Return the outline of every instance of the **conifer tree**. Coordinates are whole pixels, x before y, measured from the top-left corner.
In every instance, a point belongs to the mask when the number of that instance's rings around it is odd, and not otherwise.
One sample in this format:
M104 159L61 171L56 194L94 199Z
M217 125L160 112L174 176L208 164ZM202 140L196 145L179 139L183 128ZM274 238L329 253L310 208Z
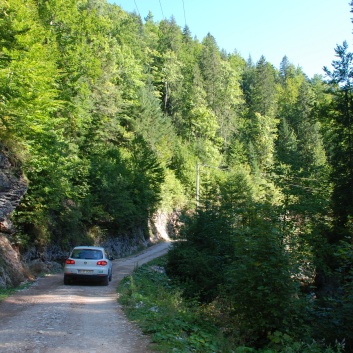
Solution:
M346 232L351 233L350 225L353 215L353 114L353 98L352 93L353 83L352 79L353 75L353 53L348 51L348 45L345 41L342 45L337 45L335 51L338 59L332 62L334 70L332 71L325 68L334 96L334 103L335 112L331 117L334 122L332 129L332 142L333 146L332 153L330 160L333 167L331 177L334 184L333 199L333 206L335 217L335 224L337 228L336 234L338 239L342 239Z

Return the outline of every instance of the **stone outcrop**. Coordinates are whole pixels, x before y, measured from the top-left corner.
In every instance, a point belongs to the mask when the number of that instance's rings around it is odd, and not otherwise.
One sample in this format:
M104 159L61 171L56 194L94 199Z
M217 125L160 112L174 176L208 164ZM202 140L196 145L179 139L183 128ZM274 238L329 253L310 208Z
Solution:
M21 199L27 191L27 184L20 170L4 151L0 151L0 286L5 287L16 286L25 279L26 271L20 260L19 254L11 245L9 238L15 231L14 227L9 217L12 212L18 205Z
M11 213L18 205L21 199L27 190L27 184L19 168L10 162L10 160L5 153L0 151L0 229L1 233L6 233L11 234L15 231L12 224L8 217Z
M0 234L0 287L11 287L18 286L22 282L30 276L28 272L20 260L20 257L18 253L11 245L9 241L6 236Z

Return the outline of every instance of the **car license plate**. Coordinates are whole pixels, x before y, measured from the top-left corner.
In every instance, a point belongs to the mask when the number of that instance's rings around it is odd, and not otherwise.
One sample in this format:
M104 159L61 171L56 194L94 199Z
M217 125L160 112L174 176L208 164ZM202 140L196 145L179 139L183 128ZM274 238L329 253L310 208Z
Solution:
M83 274L89 274L93 272L93 270L78 270L78 273Z

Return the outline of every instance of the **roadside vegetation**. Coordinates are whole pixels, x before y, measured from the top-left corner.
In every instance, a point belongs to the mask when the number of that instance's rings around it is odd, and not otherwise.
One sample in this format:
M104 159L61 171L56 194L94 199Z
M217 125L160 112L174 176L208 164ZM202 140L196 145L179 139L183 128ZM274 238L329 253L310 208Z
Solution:
M0 286L0 302L4 300L18 291L28 288L30 285L31 287L32 282L28 281L27 281L16 287L9 288L3 287Z
M289 334L277 331L270 336L266 347L258 349L252 347L245 342L240 343L237 336L230 332L228 324L230 319L220 308L219 304L215 302L201 305L196 299L186 299L184 295L185 286L172 280L166 273L167 255L140 267L136 269L132 275L125 278L118 286L119 302L123 307L128 318L137 324L145 334L150 336L153 350L161 352L185 353L189 352L206 353L249 353L253 352L270 353L336 353L343 352L342 346L337 342L333 347L325 346L324 341L316 341L303 333L303 337L295 339Z
M8 288L0 287L0 302L5 299L11 295L15 292L16 292L16 288Z

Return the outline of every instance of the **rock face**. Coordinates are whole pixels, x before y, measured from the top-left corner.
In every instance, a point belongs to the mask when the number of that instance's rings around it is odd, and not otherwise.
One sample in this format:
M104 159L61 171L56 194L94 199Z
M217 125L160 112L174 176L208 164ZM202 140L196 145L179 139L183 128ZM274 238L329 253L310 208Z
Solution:
M18 285L22 282L28 277L28 273L24 267L20 260L19 254L13 249L9 241L6 236L0 234L0 287L13 287Z
M25 279L25 274L26 272L20 260L19 255L11 245L9 241L8 237L15 232L14 226L9 218L10 214L18 205L21 199L27 190L27 184L21 173L19 168L13 163L4 151L0 151L0 286L4 287L15 286Z
M10 234L14 232L12 224L9 220L8 217L12 211L16 208L24 194L26 193L27 189L27 184L20 172L19 168L11 164L9 159L4 152L0 152L0 231L3 233L8 233Z

